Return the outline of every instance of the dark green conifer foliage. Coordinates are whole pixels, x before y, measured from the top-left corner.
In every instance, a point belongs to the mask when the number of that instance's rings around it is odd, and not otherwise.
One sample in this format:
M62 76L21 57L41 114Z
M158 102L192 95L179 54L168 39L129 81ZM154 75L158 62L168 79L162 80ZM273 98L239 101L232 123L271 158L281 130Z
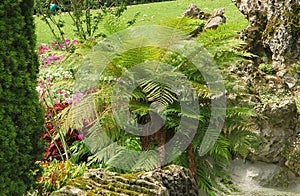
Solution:
M36 176L32 172L39 168L33 161L40 159L43 151L43 146L40 140L44 120L42 111L39 105L38 96L35 89L37 82L38 62L36 52L34 51L36 39L34 31L33 8L33 0L1 0L0 3L0 195L21 195L29 189L36 179Z

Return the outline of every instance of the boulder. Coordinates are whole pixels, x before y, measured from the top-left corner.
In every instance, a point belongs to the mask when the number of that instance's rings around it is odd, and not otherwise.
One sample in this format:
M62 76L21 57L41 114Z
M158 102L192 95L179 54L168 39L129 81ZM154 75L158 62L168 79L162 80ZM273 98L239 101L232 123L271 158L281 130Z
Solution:
M204 27L204 31L206 29L215 29L221 24L225 23L226 21L226 17L224 15L224 8L220 8L216 10L209 19L206 23Z
M122 196L133 195L156 195L163 196L176 195L197 196L199 195L197 183L194 179L190 170L181 166L171 165L163 168L147 172L142 172L130 174L120 174L102 169L91 169L81 177L70 180L68 180L66 186L57 191L53 192L51 196L70 195L87 195L91 193L101 195L118 195Z
M190 17L196 19L205 19L206 17L205 18L205 13L194 4L190 4L187 9L186 9L182 15L182 16L186 17Z

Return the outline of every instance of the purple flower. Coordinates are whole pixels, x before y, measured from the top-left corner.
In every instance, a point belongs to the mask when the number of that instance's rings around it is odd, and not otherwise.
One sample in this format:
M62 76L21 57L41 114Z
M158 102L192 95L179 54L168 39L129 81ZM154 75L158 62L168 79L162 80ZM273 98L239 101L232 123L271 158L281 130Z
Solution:
M75 103L80 101L83 94L84 93L79 92L77 94L76 92L73 96L73 103Z
M65 99L65 102L68 104L72 104L72 99L68 97L68 98Z

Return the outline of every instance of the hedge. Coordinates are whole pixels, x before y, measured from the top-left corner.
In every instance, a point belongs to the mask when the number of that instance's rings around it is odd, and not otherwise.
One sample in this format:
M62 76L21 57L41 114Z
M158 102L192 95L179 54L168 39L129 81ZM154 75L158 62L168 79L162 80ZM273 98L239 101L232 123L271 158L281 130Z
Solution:
M37 55L35 51L36 37L34 32L33 5L34 0L28 0L24 1L16 0L0 0L0 33L1 37L0 42L0 191L1 195L21 195L27 191L36 180L37 176L33 174L40 168L35 162L35 160L40 160L44 147L40 140L42 132L42 127L44 123L43 112L39 104L38 95L35 89L37 82L38 65Z

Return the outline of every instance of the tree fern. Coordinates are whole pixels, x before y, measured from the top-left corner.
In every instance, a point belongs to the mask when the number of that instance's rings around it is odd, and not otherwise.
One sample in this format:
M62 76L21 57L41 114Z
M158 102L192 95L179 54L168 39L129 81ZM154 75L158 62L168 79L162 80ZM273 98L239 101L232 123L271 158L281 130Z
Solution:
M240 63L245 56L250 55L238 51L237 48L243 43L235 39L237 35L235 28L225 24L219 27L216 31L208 30L196 39L210 50L211 55L203 55L200 65L204 74L194 65L190 57L205 50L202 46L184 45L186 48L180 46L188 36L168 28L164 31L156 26L159 36L158 38L150 33L154 31L142 27L131 29L122 33L118 33L104 41L88 55L78 73L79 80L77 89L99 88L96 92L85 97L69 112L77 117L72 122L78 125L83 131L87 130L89 135L94 136L85 138L86 143L94 154L88 158L89 164L104 163L119 167L123 167L137 170L146 169L152 169L158 166L158 160L157 144L143 152L135 153L134 150L128 148L127 142L131 142L135 145L141 145L141 138L126 132L124 127L120 126L118 121L135 121L127 126L133 130L136 124L142 125L148 123L144 120L149 116L152 103L158 102L165 106L162 113L165 118L165 130L171 129L175 133L180 132L180 122L183 118L197 121L197 132L192 142L192 148L197 165L197 176L199 187L211 195L215 192L213 186L217 186L217 178L222 175L222 169L231 157L231 152L245 156L251 150L253 143L257 139L250 129L248 118L242 118L243 114L248 117L255 115L250 110L232 106L228 110L227 121L219 138L219 132L208 134L209 138L204 141L211 117L213 99L222 92L222 88L211 89L206 80L208 78L216 82L218 78L216 70L213 66L206 66L214 64L209 60L213 57L224 74L229 74L226 67ZM186 150L173 162L182 165L189 167L188 158L189 154ZM187 103L191 100L182 99L186 97L197 100L197 113L192 106L184 110L179 106L182 102ZM115 112L127 107L131 118L117 119ZM193 127L193 123L186 123L186 129L181 134L182 138L190 138L189 133ZM210 146L213 140L217 140L206 156L200 153L201 146ZM171 24L179 28L186 25L190 19L180 19ZM123 107L116 97L119 92L129 100ZM222 104L219 109L215 107L216 119L222 117ZM84 125L82 120L91 120L89 125ZM154 38L150 41L146 40L147 36ZM227 80L227 85L233 82ZM93 78L90 80L90 72ZM82 84L87 86L81 88ZM236 77L233 74L230 78ZM168 51L169 46L172 50Z

